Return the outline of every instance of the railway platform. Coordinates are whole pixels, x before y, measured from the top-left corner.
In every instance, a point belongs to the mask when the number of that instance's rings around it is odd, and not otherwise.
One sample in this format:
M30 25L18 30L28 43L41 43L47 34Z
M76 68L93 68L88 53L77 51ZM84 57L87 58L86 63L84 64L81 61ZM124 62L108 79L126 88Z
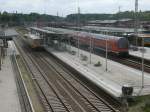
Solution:
M139 50L137 51L130 50L129 53L130 55L140 58L138 57L142 57L142 54ZM150 47L145 47L146 52L144 54L144 59L149 60L150 60ZM140 47L139 48L140 50Z
M3 112L21 112L21 107L19 101L17 90L16 84L15 81L15 74L14 74L10 58L10 56L12 53L13 49L14 49L16 48L12 47L13 43L9 42L8 48L7 51L7 55L3 61L2 68L2 69L0 72L0 99L1 99L0 102L0 111Z
M134 91L133 95L136 96L146 95L150 94L150 74L146 73L144 75L144 88L142 88L142 72L140 71L129 67L110 60L108 60L108 71L105 70L106 66L105 62L105 58L103 58L97 55L92 54L91 57L91 64L89 59L90 55L89 52L83 51L84 50L79 50L80 58L78 56L78 49L74 47L70 47L71 51L75 51L77 53L74 55L66 51L58 51L53 49L53 48L46 46L45 45L46 50L51 53L55 56L61 60L65 63L69 65L79 72L88 79L94 83L98 86L102 88L107 92L113 96L116 97L121 97L122 95L122 86L127 84L132 86L134 87ZM81 54L87 57L87 60L81 60ZM101 66L98 67L94 66L94 65L99 62Z

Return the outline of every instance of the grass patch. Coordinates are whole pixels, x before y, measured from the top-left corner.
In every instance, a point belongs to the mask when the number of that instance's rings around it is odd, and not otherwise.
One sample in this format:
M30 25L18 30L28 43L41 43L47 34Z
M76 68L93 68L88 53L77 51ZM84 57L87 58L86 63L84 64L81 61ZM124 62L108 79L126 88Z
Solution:
M140 96L134 99L135 100L131 103L129 105L130 109L129 107L129 112L150 112L150 95L146 95L148 96Z

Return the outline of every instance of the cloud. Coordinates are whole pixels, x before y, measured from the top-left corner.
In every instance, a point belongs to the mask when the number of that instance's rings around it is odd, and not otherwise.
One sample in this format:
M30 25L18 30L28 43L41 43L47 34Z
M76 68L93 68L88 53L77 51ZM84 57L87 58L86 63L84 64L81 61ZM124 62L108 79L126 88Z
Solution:
M134 1L136 0L80 0L82 1L78 0L0 0L0 10L3 11L5 10L11 12L16 11L25 13L36 12L41 13L45 13L55 15L56 15L58 11L60 15L65 15L78 12L77 11L77 7L80 6L82 14L83 13L114 13L118 11L119 10L118 7L121 6L121 10L123 11L128 10L134 10ZM148 0L139 0L139 9L144 10L148 10L150 9L149 4L150 1ZM79 3L76 2L79 1Z

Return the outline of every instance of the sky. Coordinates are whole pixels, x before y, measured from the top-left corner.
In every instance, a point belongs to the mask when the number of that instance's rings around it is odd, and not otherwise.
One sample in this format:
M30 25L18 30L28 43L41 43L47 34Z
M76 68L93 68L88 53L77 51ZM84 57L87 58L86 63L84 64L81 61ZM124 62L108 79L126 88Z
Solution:
M82 13L117 13L115 12L119 11L119 5L121 10L121 11L132 10L134 10L134 5L135 0L0 0L0 11L16 12L17 11L19 13L24 13L37 12L43 14L57 15L57 11L60 17L61 16L65 16L69 14L75 13L77 12L77 8L79 5L81 12ZM145 11L146 10L150 10L150 0L139 0L139 10Z

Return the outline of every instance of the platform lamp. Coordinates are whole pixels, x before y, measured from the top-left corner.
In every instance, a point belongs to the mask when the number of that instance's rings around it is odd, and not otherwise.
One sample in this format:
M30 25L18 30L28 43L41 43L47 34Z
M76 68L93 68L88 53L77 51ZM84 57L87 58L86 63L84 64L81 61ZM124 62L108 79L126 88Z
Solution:
M3 48L4 44L2 39L0 39L0 71L1 69L2 60Z
M78 35L79 32L77 32L77 45L78 53L78 57L80 57L80 39Z
M71 53L71 36L70 35L66 37L68 37L69 47Z
M92 36L91 34L90 39L90 65L92 62L91 63L92 54L92 39L93 41Z
M76 0L77 4L77 25L78 29L77 34L78 35L79 31L81 26L80 25L80 11L79 0ZM78 43L77 41L78 45L78 47L77 45L78 49L78 57L80 57L80 40L79 35L78 37L78 41L77 39Z
M142 67L142 88L144 88L144 54L146 51L144 48L144 37L142 37L142 49L140 50L142 54L142 58L141 56L142 60L142 64L141 69Z

